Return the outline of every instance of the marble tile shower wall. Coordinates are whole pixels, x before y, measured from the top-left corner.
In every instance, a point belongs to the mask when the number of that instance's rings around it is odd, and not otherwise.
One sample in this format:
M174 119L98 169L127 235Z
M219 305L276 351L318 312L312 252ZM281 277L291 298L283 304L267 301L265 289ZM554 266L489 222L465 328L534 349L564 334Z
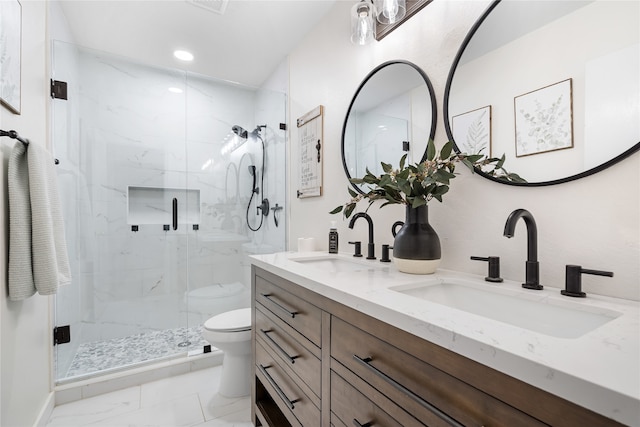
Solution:
M187 290L218 283L243 281L243 244L251 239L243 217L252 188L247 166L256 162L260 155L257 144L246 144L226 157L221 152L232 125L238 124L251 130L256 123L256 99L264 96L255 91L174 70L156 69L77 48L72 59L77 89L72 89L74 107L66 107L64 139L56 145L56 151L65 152L69 161L63 170L73 177L62 184L66 189L69 218L76 218L66 233L73 246L72 260L81 289L69 287L59 298L77 298L71 306L81 325L74 338L83 342L115 338L146 331L187 326L187 310L184 294ZM127 186L198 189L200 193L199 229L194 231L191 224L180 223L177 231L164 231L161 224L137 224L140 231L132 232L128 217ZM182 93L169 92L169 87L182 88ZM283 102L278 122L284 119Z
M284 207L286 199L286 131L279 129L279 124L284 122L284 113L286 109L286 97L282 94L275 94L263 91L258 93L255 100L256 110L256 123L269 125L263 132L265 136L265 155L266 159L265 174L265 193L269 199L271 207L277 205ZM262 228L254 234L254 240L257 252L274 252L286 250L285 243L286 218L283 210L277 212L272 210L265 220ZM278 217L278 225L275 224L274 215Z

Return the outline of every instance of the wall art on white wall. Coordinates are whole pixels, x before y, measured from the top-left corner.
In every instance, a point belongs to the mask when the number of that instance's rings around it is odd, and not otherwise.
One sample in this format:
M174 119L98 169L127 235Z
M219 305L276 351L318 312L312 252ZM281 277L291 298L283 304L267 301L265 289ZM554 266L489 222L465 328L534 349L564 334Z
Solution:
M0 102L11 111L16 114L20 114L21 104L21 3L17 0L6 0L0 1Z
M324 107L321 105L297 119L297 124L299 136L299 171L300 175L297 193L297 198L302 198L313 197L322 195L323 174L323 147L324 143L323 130L323 113Z
M519 96L514 98L516 148L516 156L519 157L574 147L573 146L572 111L572 79L568 79Z
M485 154L491 157L491 107L490 105L457 115L452 117L452 131L454 139L458 145L460 150L468 154L480 153Z

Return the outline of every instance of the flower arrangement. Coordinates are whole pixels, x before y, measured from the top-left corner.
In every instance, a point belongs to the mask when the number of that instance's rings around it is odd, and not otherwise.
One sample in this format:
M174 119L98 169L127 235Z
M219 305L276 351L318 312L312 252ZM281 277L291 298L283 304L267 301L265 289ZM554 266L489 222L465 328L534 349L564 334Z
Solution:
M507 172L504 168L505 156L498 158L490 158L483 154L475 154L457 153L453 151L453 143L449 141L437 152L434 142L430 140L427 146L427 155L425 161L411 165L406 164L406 153L400 160L399 169L395 169L389 164L381 162L384 173L378 177L374 175L367 169L364 178L353 178L349 181L354 184L367 184L371 186L369 191L363 194L359 194L352 189L348 189L351 199L346 203L333 209L330 214L343 213L346 218L350 217L358 202L364 199L368 199L369 207L377 200L383 201L382 207L392 204L402 204L416 208L426 204L434 198L442 203L442 198L449 190L451 179L456 177L455 168L458 163L462 163L473 172L477 167L492 176L512 182L527 182L516 174Z

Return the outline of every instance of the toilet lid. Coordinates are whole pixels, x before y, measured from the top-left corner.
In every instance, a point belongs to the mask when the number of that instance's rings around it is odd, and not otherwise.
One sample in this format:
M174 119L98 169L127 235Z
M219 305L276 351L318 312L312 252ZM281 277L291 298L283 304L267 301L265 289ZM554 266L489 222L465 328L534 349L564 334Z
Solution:
M233 282L231 283L217 284L206 286L189 291L187 295L191 298L204 299L216 299L236 295L244 291L244 285L239 282Z
M222 332L233 332L251 330L251 308L241 308L243 309L238 309L219 314L210 318L204 323L204 327L206 330Z

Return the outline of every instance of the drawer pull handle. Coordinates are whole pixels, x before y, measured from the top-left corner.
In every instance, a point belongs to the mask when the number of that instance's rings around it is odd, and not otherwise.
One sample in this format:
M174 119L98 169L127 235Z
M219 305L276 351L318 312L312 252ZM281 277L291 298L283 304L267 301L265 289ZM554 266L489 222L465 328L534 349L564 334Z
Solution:
M407 388L369 363L374 359L368 357L364 359L354 354L353 358L365 367L402 393L407 395L423 407L431 412L439 418L452 426L459 427L464 427L464 426L434 406L417 395Z
M294 410L294 404L300 400L298 399L294 400L290 400L266 370L271 366L266 367L260 364L258 366L259 369L269 382L276 391L279 396L289 408L290 410Z
M260 329L261 332L264 336L266 338L272 343L272 345L276 347L284 356L287 359L293 364L295 363L295 359L299 357L300 356L291 356L272 338L269 334L273 330L266 330Z
M271 299L272 294L261 294L261 295L287 314L292 318L295 318L295 315L299 313L298 312L292 311L275 301L275 300Z
M359 427L370 427L374 424L370 422L364 423L366 424L361 424L358 420L354 418L353 421L354 426Z

